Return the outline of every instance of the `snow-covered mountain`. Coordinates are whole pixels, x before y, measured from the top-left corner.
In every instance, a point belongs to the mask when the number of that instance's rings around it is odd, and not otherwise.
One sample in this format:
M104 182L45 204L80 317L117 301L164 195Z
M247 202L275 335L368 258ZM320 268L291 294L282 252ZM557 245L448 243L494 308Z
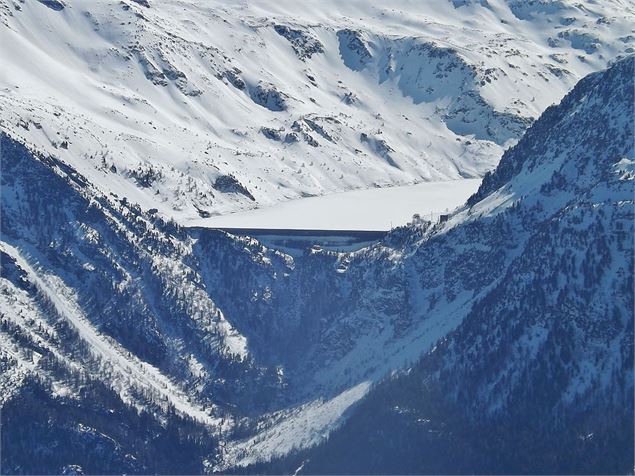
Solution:
M376 246L350 254L314 250L296 258L263 247L255 241L205 229L185 230L123 200L113 201L73 169L55 158L39 155L3 133L2 138L2 363L3 471L32 473L73 471L104 472L191 472L227 470L265 461L319 443L333 431L378 378L416 361L422 353L436 349L405 378L404 388L428 382L471 415L522 417L543 403L541 431L552 431L549 422L586 415L583 427L598 435L598 446L583 447L590 458L611 442L615 409L632 418L632 343L633 155L633 58L583 80L560 106L547 110L466 205L443 224L422 223L395 230ZM383 393L376 389L331 442L355 426ZM327 459L312 458L308 471L333 471L325 462L343 460L327 445ZM408 402L406 416L418 409L409 390L392 397ZM611 463L621 468L629 453L618 445ZM340 471L370 471L370 467L342 463ZM595 430L601 409L609 430ZM620 429L618 444L628 443L629 433ZM402 415L399 405L381 409ZM369 427L369 438L384 430Z
M0 75L0 228L0 387L3 473L176 473L272 471L349 472L387 471L452 472L452 461L469 472L492 469L490 460L469 459L483 449L461 431L492 432L485 446L515 434L496 432L497 425L526 429L519 447L548 432L563 437L548 466L535 466L549 438L516 467L504 461L494 471L569 471L564 455L573 454L599 473L632 467L632 434L616 422L632 421L633 259L633 56L617 61L633 44L630 2L468 1L395 2L389 9L366 2L259 2L246 4L138 1L0 0L3 69ZM503 148L521 137L468 202L442 223L421 221L393 230L380 243L350 254L313 249L291 255L221 231L181 226L193 218L321 192L483 174L497 163ZM448 426L466 450L465 459L446 457L454 440L438 439L438 466L424 466L411 449ZM374 459L346 461L336 442L353 454L382 454L385 467L372 466ZM608 71L587 75L558 106L551 107L582 75L610 64ZM412 369L378 385L391 371ZM447 407L425 407L441 395Z
M634 57L603 72L585 77L559 106L548 109L517 144L504 155L500 165L449 224L423 240L413 258L421 267L428 267L427 252L434 242L444 242L458 250L470 250L463 265L452 269L469 270L467 277L482 280L475 286L464 283L461 289L475 291L463 313L461 323L412 367L375 387L344 424L319 448L291 456L272 466L264 466L264 471L357 474L519 474L619 474L631 472L634 460L633 281L635 145ZM467 232L474 242L467 249L456 239ZM431 278L421 273L424 282Z
M629 1L577 2L565 0L515 1L509 0L408 2L273 1L249 2L162 0L1 0L0 5L0 62L0 129L73 167L101 190L182 221L307 196L343 190L480 176L495 167L506 145L513 143L546 107L559 100L584 74L604 68L610 60L634 50L635 7Z

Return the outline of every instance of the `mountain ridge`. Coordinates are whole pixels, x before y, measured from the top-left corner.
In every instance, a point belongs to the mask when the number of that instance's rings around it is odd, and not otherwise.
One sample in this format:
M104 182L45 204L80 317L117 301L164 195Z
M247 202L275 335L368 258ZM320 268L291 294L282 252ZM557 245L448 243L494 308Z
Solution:
M92 10L75 1L2 1L0 34L34 54L19 58L3 49L13 67L0 94L1 221L0 330L0 401L2 405L2 468L9 473L286 472L475 472L570 472L582 469L628 471L632 465L632 435L622 422L632 414L632 360L633 254L633 57L607 62L630 48L625 33L629 5L617 2L624 19L603 17L604 6L584 7L566 2L436 2L435 16L405 18L405 8L381 9L356 2L330 12L311 4L291 23L292 2L200 10L247 43L211 48L208 29L187 19L197 7L190 2L94 2ZM194 140L192 116L196 102L226 90L201 88L189 65L174 60L180 48L206 51L228 68L208 81L223 83L237 107L217 110L211 130L235 110L245 118L257 110L268 118L291 114L279 123L268 121L241 132L215 131L229 144L235 135L276 148L294 144L306 152L306 168L329 147L340 148L342 119L314 112L292 115L309 104L268 79L302 77L302 84L323 81L313 70L292 70L287 75L255 73L260 62L234 68L227 66L266 51L305 65L323 60L348 81L361 77L368 88L396 88L390 116L409 100L406 112L428 108L432 118L408 147L428 147L424 132L467 128L437 143L452 157L459 142L470 162L469 147L502 149L502 144L474 137L529 125L515 119L501 127L470 122L474 110L508 114L491 96L515 68L490 71L474 58L515 44L503 34L489 50L465 16L506 20L569 65L574 73L551 70L549 98L558 94L573 77L611 63L610 69L587 76L561 101L538 117L466 204L435 223L420 219L393 230L378 243L350 254L315 248L292 255L219 230L183 226L190 216L261 204L262 197L236 169L246 148L205 179L222 200L212 207L197 193L195 156L167 146L176 140L167 129ZM408 168L401 150L374 128L391 122L369 109L374 127L354 130L355 144L374 149L377 171ZM60 62L43 54L49 47L76 61L71 77L90 83L64 109L56 91L68 94L68 80L52 67L49 87L32 78L32 62ZM117 122L130 105L167 105L160 121L124 131ZM519 101L514 117L536 117L542 108L527 98L538 86L530 79L504 100ZM371 95L337 89L337 107L366 107ZM474 48L437 46L450 32L476 41ZM416 55L437 65L421 73L432 90L416 86ZM142 143L151 159L133 166L129 146ZM66 29L82 24L81 35L100 39L87 49ZM459 105L457 95L435 96L439 84L453 87L470 100ZM44 26L27 41L17 31L39 18ZM450 173L471 174L474 163L448 164ZM601 458L607 442L615 441L605 466ZM526 69L540 79L546 62ZM124 93L110 84L103 94L105 78L128 88ZM187 191L171 203L174 183ZM107 102L82 102L97 91ZM113 147L89 156L96 142ZM156 206L162 199L185 213ZM414 33L424 26L430 32L424 41ZM126 66L110 77L118 57ZM332 17L347 18L349 28L333 22ZM261 13L267 9L277 15L273 22ZM549 456L544 466L536 466L540 454ZM409 37L393 35L400 24ZM95 112L106 104L114 115ZM120 46L121 37L139 41ZM29 84L11 85L18 76ZM523 444L532 450L519 456Z
M11 66L0 83L1 127L49 155L55 155L93 181L106 193L111 192L183 223L199 217L248 209L302 197L355 189L481 176L495 166L507 143L517 140L534 118L568 91L579 77L607 66L608 59L627 54L635 45L628 23L635 13L626 3L579 5L572 2L531 3L527 6L503 1L454 3L438 0L423 10L401 2L389 8L365 2L313 4L302 9L293 4L232 5L219 1L205 6L186 1L112 3L71 1L46 3L3 0L1 37L11 48L3 49L3 61Z
M499 221L511 223L504 233L514 233L513 227L535 228L499 281L475 301L457 328L446 335L413 366L378 383L354 409L346 422L318 447L266 464L250 466L246 471L273 472L298 470L309 473L464 473L505 474L523 472L539 473L610 474L628 472L633 464L633 334L633 168L634 162L633 119L635 57L617 63L606 71L584 78L560 105L542 115L518 145L507 151L493 178L471 199L473 210L504 192L532 190L498 212ZM510 175L508 165L519 159L519 167ZM602 128L589 127L588 121L602 124Z

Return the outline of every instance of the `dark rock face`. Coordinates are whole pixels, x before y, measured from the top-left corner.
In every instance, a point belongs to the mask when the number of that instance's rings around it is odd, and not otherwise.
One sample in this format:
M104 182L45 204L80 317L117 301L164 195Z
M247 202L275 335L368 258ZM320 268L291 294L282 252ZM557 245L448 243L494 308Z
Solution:
M275 25L274 30L281 36L288 40L291 44L294 51L300 60L305 60L310 58L315 54L324 53L324 47L322 43L305 30L297 29L284 25Z
M247 86L240 76L240 70L236 69L232 69L224 72L224 74L220 76L226 78L229 83L236 88L240 90L244 90Z
M274 129L269 127L262 127L260 130L263 135L267 138L274 141L278 141L278 142L283 140L282 136L283 130Z
M148 56L145 52L139 49L133 49L132 52L137 58L146 78L154 84L158 86L166 87L168 84L165 73L155 66Z
M146 188L150 187L157 181L161 180L162 176L161 171L150 165L146 165L144 166L140 166L135 169L128 171L128 175L134 179L141 187Z
M65 4L62 0L38 0L40 3L55 11L60 11L64 9L66 5Z
M370 61L372 57L369 47L362 37L360 32L348 29L337 31L337 34L340 54L346 66L353 70L358 71L362 70Z
M383 139L369 136L367 133L360 133L360 142L364 143L369 145L372 151L386 160L390 165L394 167L398 167L397 163L392 159L391 154L395 150Z
M255 86L249 88L249 93L252 100L257 104L265 108L275 112L285 111L287 109L286 96L275 88L274 86L260 83Z
M214 188L219 191L223 193L238 193L243 195L249 198L250 200L255 201L253 196L246 187L239 182L233 175L220 175L216 180L214 184Z
M131 0L134 2L146 8L150 8L150 4L148 0Z

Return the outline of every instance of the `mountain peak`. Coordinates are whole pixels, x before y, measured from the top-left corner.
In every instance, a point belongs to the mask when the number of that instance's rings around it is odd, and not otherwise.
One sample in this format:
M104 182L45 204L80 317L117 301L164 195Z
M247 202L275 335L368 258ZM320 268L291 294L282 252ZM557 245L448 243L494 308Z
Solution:
M488 195L506 186L510 188L518 187L526 190L528 186L540 187L553 178L545 170L558 169L566 163L570 168L574 165L580 171L587 170L590 175L589 179L601 177L600 170L607 170L616 162L632 153L632 144L624 140L633 128L634 79L635 56L631 55L617 61L606 70L591 74L580 81L573 90L564 97L560 104L550 106L532 126L517 144L506 151L496 169L491 173L486 174L477 193L468 199L468 205L472 206ZM618 136L609 135L607 131L613 131Z

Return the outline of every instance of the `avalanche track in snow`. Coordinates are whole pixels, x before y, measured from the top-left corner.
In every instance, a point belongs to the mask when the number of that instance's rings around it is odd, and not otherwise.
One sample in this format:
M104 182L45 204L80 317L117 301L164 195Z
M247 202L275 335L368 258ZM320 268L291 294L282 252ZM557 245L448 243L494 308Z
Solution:
M0 249L13 258L27 274L29 279L46 298L50 300L58 314L69 322L77 331L79 335L90 347L91 352L110 366L117 377L110 383L120 394L123 401L135 405L135 397L129 393L131 388L147 390L160 397L160 404L172 404L178 413L188 416L218 432L229 429L224 426L226 420L213 417L213 407L204 408L193 401L155 367L137 358L114 341L100 334L83 315L79 307L74 301L70 290L66 288L59 278L40 274L31 266L18 249L4 242L0 242Z

